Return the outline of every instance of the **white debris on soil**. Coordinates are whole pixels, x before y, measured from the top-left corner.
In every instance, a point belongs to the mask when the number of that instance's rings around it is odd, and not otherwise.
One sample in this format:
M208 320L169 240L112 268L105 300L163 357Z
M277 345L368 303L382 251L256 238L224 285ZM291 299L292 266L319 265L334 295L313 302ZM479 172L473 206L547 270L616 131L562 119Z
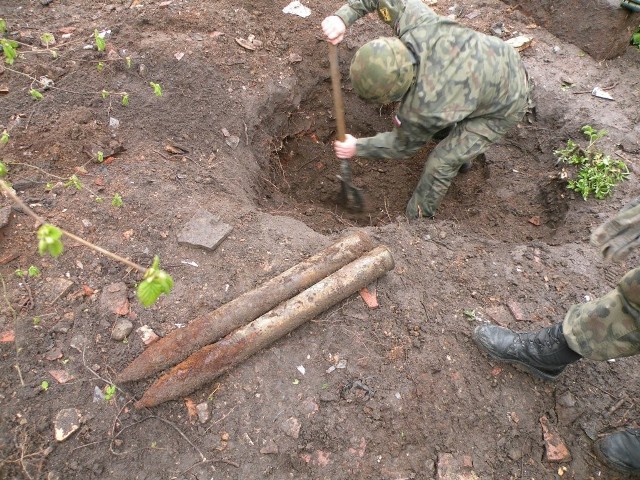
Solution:
M288 5L283 9L283 13L291 14L299 16L303 18L310 16L311 10L307 7L301 4L301 1L295 0Z

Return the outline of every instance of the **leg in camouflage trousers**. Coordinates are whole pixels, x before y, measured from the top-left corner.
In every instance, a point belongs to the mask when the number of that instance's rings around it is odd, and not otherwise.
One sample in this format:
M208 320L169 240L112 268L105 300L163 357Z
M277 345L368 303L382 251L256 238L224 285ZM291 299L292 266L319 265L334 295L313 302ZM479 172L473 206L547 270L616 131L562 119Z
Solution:
M527 110L528 101L524 100L513 106L508 112L491 117L479 117L465 120L455 125L448 136L436 146L429 156L419 182L407 206L406 213L408 218L433 217L454 178L463 164L468 164L479 155L485 152L487 148L501 138L521 121Z
M617 288L602 297L586 303L572 306L567 313L563 322L563 332L568 344L572 350L584 357L594 360L604 360L625 357L640 353L640 267L628 272L619 282Z

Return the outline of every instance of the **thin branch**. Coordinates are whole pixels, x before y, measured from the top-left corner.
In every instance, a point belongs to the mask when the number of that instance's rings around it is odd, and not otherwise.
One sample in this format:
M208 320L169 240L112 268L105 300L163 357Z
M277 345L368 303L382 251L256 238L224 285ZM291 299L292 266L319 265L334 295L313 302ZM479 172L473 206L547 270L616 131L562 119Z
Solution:
M143 273L148 269L120 256L87 241L63 229L58 227L63 234L75 241L119 262L123 263L128 266ZM47 223L43 217L41 217L28 207L3 180L0 180L0 188L19 205L24 212L36 220L40 224Z

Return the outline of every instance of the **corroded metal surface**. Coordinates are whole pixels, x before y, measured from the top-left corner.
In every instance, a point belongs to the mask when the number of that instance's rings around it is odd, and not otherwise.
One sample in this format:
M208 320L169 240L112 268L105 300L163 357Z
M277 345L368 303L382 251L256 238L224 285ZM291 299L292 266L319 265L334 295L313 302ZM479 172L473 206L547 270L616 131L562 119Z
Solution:
M187 395L288 333L361 289L394 268L393 256L385 246L379 246L304 291L248 324L236 330L218 342L204 347L173 368L152 384L135 406L138 408L155 406L166 401Z
M344 266L372 248L372 240L362 231L357 230L339 239L333 244L306 260L301 262L255 289L245 293L215 310L193 320L184 328L175 330L149 347L119 374L116 381L120 383L138 380L175 365L202 347L218 340L237 328L249 322Z

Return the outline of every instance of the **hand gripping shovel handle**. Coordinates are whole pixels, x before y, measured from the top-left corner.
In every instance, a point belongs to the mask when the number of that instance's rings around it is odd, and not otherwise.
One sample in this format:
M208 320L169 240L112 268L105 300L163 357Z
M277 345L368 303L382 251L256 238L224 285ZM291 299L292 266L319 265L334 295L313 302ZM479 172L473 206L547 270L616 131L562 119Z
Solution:
M344 141L346 137L346 131L344 110L344 106L341 92L340 77L338 63L338 55L336 45L329 43L329 56L334 108L336 120L337 138L340 141ZM341 163L341 176L339 176L342 183L342 196L346 203L347 207L357 210L362 210L363 206L363 201L361 192L351 184L351 169L348 160L342 158Z

